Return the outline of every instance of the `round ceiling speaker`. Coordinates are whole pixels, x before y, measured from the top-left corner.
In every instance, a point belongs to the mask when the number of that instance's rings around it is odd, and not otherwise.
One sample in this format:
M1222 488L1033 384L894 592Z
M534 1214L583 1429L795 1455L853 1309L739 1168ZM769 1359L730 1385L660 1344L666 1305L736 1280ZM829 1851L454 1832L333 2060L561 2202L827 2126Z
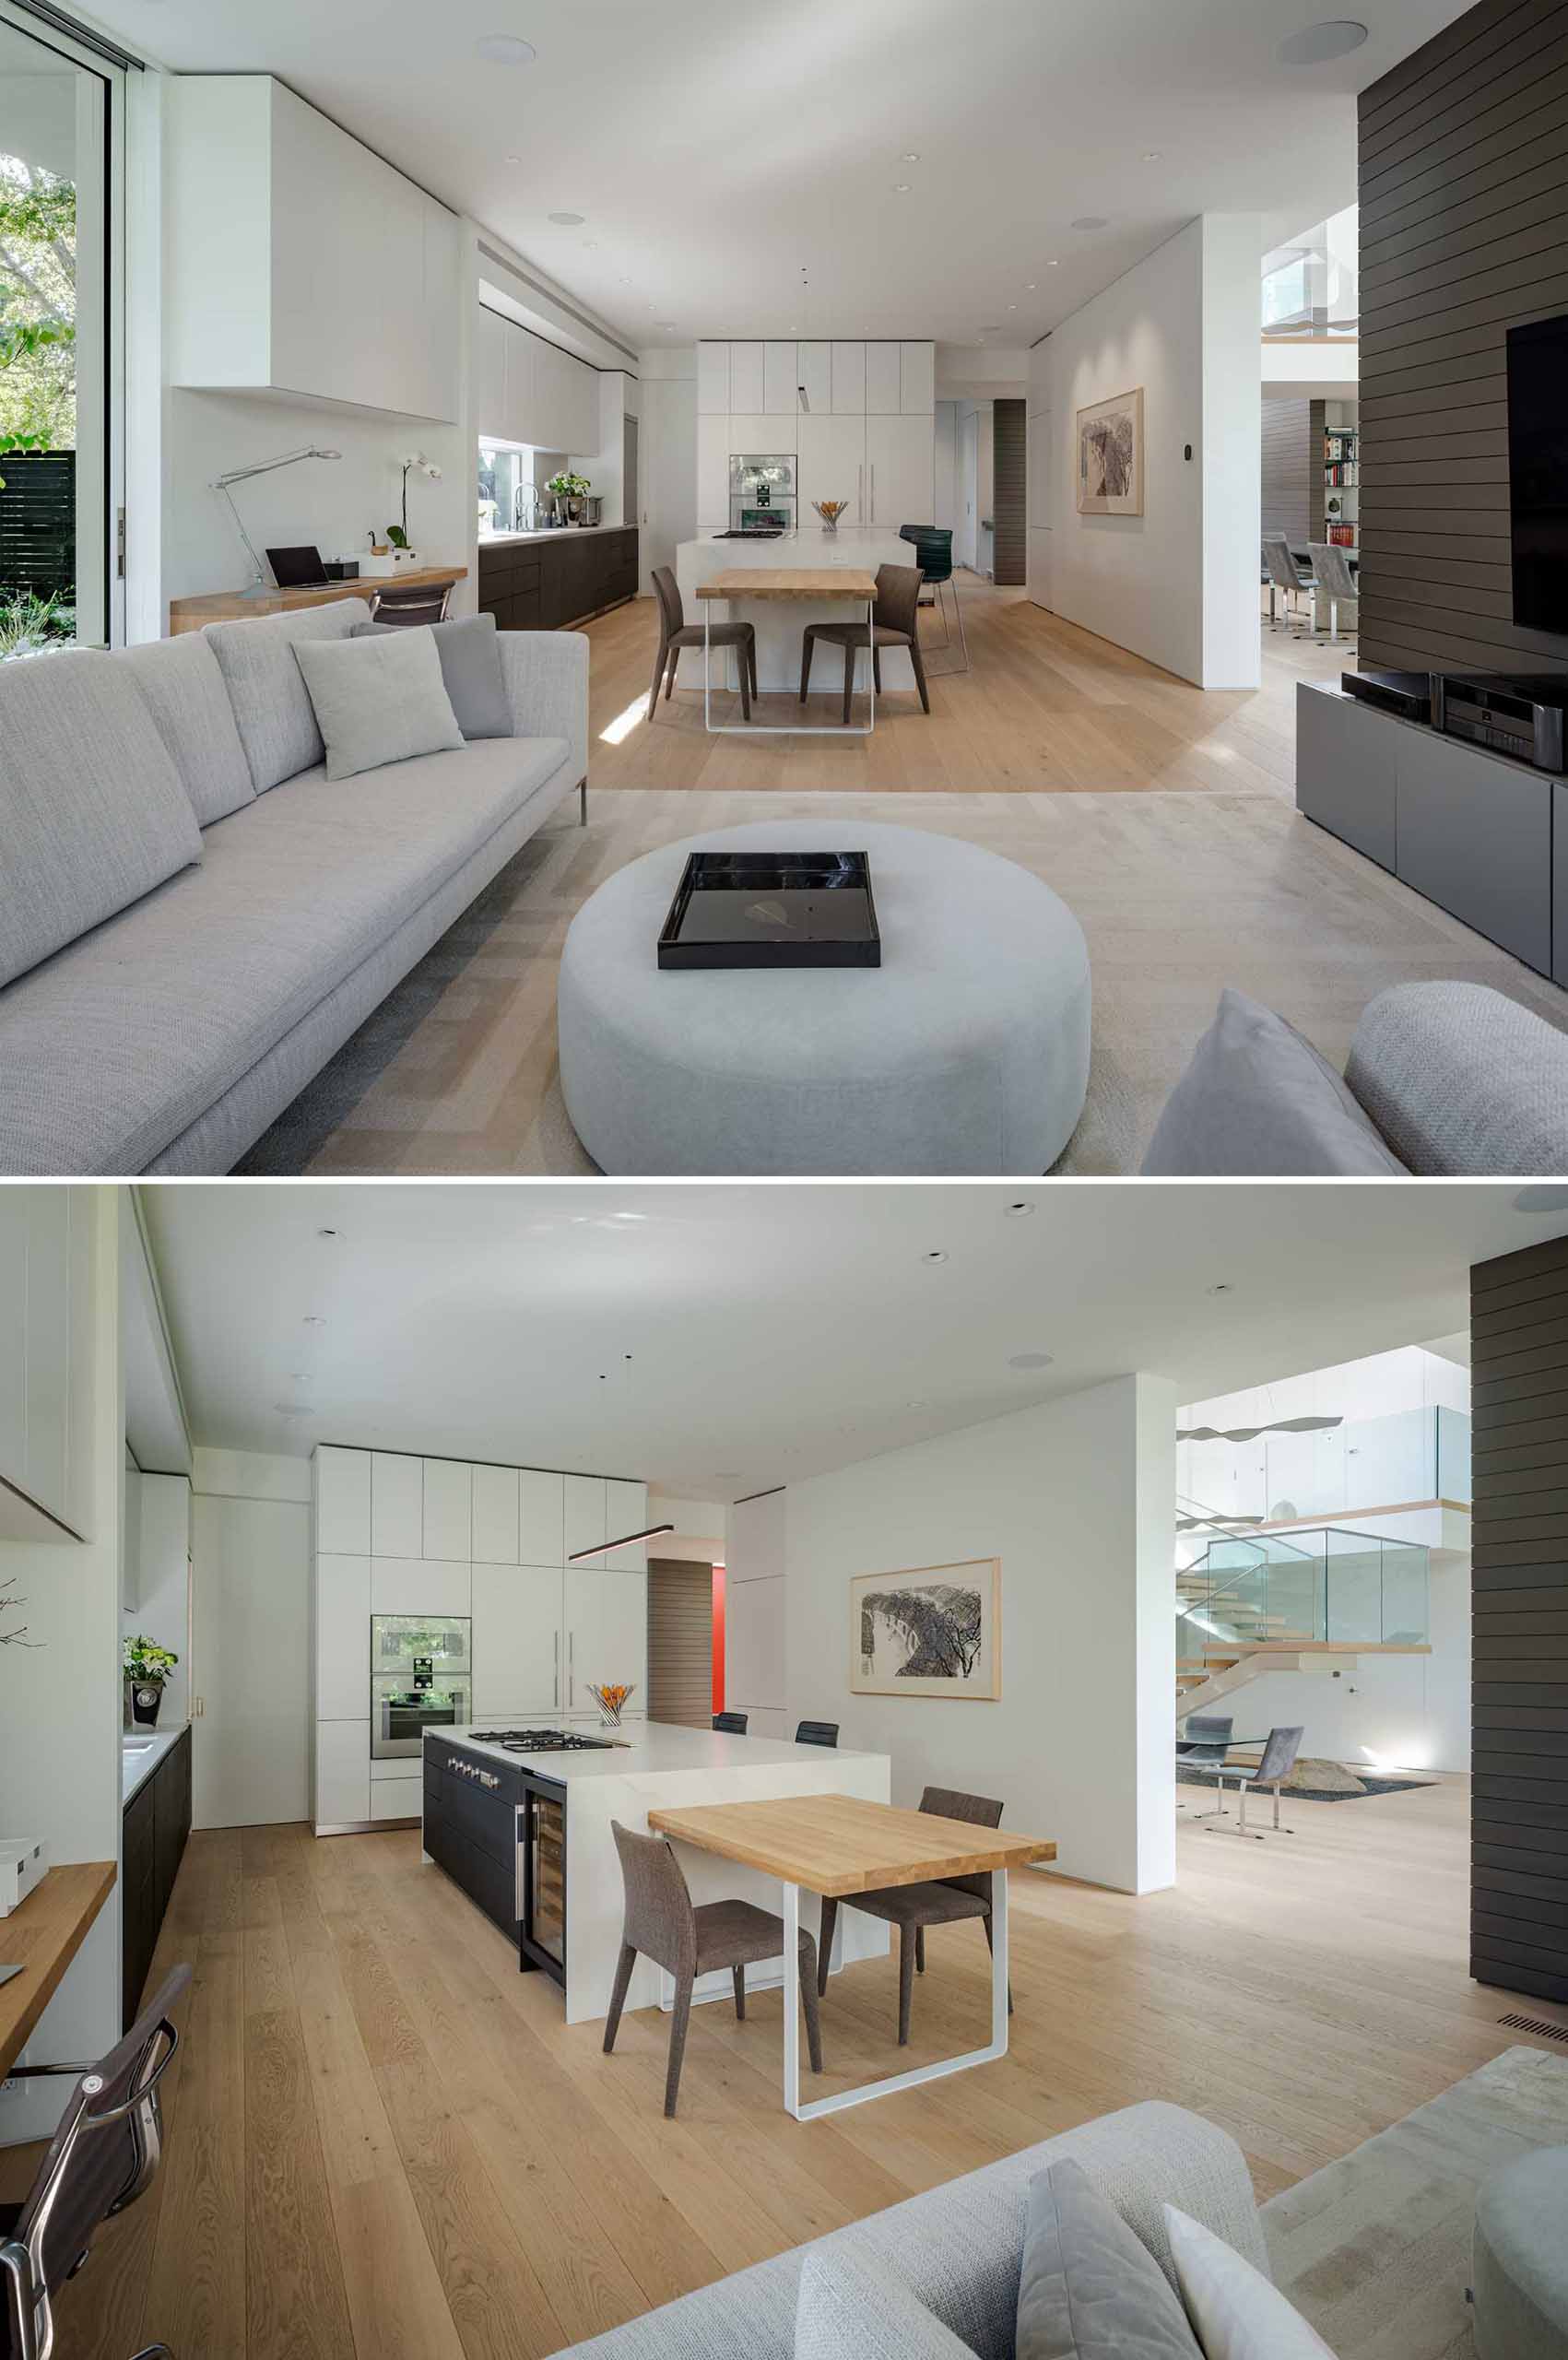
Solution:
M1310 27L1280 42L1277 53L1281 63L1294 67L1325 64L1352 53L1367 41L1369 34L1367 26L1356 20L1330 20Z

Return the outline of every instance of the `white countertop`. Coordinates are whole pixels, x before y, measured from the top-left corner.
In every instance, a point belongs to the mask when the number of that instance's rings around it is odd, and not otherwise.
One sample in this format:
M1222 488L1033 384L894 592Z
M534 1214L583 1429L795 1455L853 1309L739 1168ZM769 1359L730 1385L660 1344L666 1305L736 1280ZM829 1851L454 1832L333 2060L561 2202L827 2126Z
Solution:
M566 1783L606 1777L627 1778L662 1773L675 1774L820 1762L827 1749L667 1724L627 1724L611 1749L521 1754L472 1738L471 1724L425 1732L425 1745L439 1750L443 1741L454 1741L467 1751ZM839 1761L883 1759L845 1749L833 1749Z
M477 547L481 552L488 548L522 543L567 541L596 533L627 531L635 527L602 523L596 525L540 528L525 531L511 531L478 535Z
M165 1758L188 1725L185 1721L145 1730L122 1730L122 1793L123 1806L134 1797Z
M689 550L717 558L725 566L734 563L771 566L816 567L840 565L861 569L869 558L915 564L914 545L901 539L896 528L844 525L832 533L819 527L802 527L772 539L749 536L732 539L713 532L679 545L678 555Z

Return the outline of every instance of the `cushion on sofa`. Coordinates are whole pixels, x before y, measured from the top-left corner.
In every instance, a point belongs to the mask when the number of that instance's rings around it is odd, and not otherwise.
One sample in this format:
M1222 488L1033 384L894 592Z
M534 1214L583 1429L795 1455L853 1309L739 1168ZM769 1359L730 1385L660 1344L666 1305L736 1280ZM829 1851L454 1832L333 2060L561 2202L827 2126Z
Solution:
M130 673L146 702L187 793L199 825L204 827L250 801L253 793L250 771L221 670L212 648L200 631L122 650L113 659Z
M1162 2209L1184 2300L1206 2360L1335 2360L1329 2348L1281 2292L1230 2246L1168 2201Z
M1390 1176L1405 1172L1340 1077L1316 1049L1281 1018L1232 987L1223 989L1215 1019L1162 1111L1141 1168L1144 1176Z
M817 2246L808 2251L802 2267L796 2307L795 2360L973 2360L972 2348L915 2298L895 2273L867 2255Z
M257 796L324 760L324 748L309 695L293 653L295 643L347 639L366 610L360 598L350 597L304 608L250 620L208 624L203 631L221 668Z
M354 637L406 632L411 629L426 630L435 642L445 688L465 740L513 735L513 717L503 675L494 614L480 614L449 619L430 626L395 625L367 620L355 625Z
M299 642L294 650L324 738L326 779L334 782L426 755L462 749L465 741L444 686L440 660L430 632L407 629L367 639L352 637L339 643Z
M1095 2189L1079 2164L1066 2158L1031 2181L1018 2304L1017 2360L1122 2360L1130 2354L1141 2360L1204 2360L1181 2303L1157 2263L1113 2206Z
M0 984L20 975L202 856L202 841L194 813L166 746L128 672L106 654L80 652L38 656L0 666ZM61 1050L68 1068L91 1053L88 1038Z
M257 798L206 832L203 862L60 953L0 999L0 1171L124 1174L143 1170L409 917L531 798L559 785L570 752L563 739L510 739L434 755L333 785L319 768Z
M1568 1172L1568 1035L1526 1007L1487 987L1461 982L1433 982L1394 986L1367 1004L1352 1042L1346 1077L1357 1098L1410 1172L1440 1176L1519 1174L1560 1176Z

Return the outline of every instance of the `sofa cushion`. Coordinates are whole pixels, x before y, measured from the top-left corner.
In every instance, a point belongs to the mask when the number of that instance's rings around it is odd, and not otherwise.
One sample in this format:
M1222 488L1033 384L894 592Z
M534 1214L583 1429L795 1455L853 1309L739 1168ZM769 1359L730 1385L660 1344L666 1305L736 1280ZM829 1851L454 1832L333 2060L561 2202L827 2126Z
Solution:
M417 629L427 631L435 642L446 690L463 736L466 740L513 735L513 717L503 674L494 614L488 613L449 619L430 626L394 625L369 620L355 625L354 637L381 635Z
M1330 2348L1282 2293L1230 2246L1167 2201L1162 2210L1184 2301L1201 2345L1204 2360L1335 2360Z
M459 749L465 742L443 683L441 663L430 633L407 628L369 640L353 638L339 643L297 643L295 652L324 743L326 778L333 782L439 751Z
M1204 2360L1181 2303L1156 2261L1105 2198L1095 2189L1079 2164L1068 2159L1054 2164L1031 2181L1018 2304L1017 2360Z
M1433 982L1394 986L1368 1003L1352 1041L1346 1079L1359 1101L1410 1172L1424 1175L1562 1175L1568 1171L1568 1034L1519 1003L1485 986L1459 982Z
M802 2268L796 2310L794 2360L973 2360L973 2349L914 2297L896 2274L868 2256L816 2246L808 2250Z
M1224 988L1215 1019L1162 1111L1142 1166L1144 1176L1241 1176L1400 1175L1405 1172L1340 1077L1314 1046L1281 1018L1232 987Z
M128 672L106 654L81 652L39 656L0 665L0 984L10 982L202 856L202 842L194 813L166 746Z
M122 650L113 659L127 669L146 702L187 793L199 825L204 827L253 799L251 773L219 665L212 648L200 631Z
M333 785L318 769L260 797L206 832L202 867L171 881L51 961L0 998L0 1170L123 1174L144 1169L441 886L563 766L569 750L563 739L505 739L424 758Z
M324 761L324 748L309 695L292 650L296 642L347 639L366 610L360 598L350 597L276 615L209 624L203 631L221 667L256 795Z

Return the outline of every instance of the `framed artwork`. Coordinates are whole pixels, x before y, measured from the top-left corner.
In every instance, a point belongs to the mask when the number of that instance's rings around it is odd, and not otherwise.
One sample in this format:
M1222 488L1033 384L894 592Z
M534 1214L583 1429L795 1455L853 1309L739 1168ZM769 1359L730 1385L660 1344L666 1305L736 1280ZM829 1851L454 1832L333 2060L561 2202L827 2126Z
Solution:
M853 1578L850 1688L855 1693L995 1701L1000 1699L1000 1560L990 1558Z
M1078 411L1078 512L1084 514L1142 515L1144 512L1144 442L1143 392L1141 387Z

